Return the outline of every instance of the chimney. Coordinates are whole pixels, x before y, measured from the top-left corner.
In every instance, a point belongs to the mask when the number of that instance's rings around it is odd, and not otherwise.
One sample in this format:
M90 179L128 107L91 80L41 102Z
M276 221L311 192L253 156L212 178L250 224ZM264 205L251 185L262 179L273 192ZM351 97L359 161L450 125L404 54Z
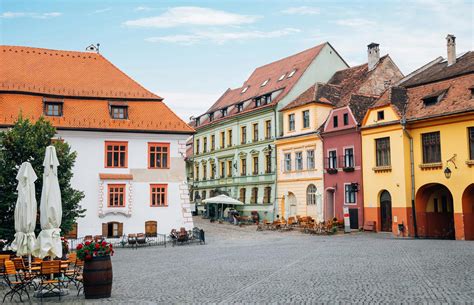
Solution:
M380 58L379 49L379 44L373 42L367 46L368 48L368 71L370 71L374 69L378 62Z
M456 46L455 41L456 37L454 35L450 34L448 34L446 38L447 42L447 58L448 66L452 66L451 65L456 63Z

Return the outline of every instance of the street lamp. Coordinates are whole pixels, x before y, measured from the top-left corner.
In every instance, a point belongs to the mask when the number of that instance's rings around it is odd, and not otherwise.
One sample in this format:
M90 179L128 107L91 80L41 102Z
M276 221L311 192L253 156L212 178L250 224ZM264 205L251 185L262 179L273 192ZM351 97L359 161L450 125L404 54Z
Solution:
M449 167L446 167L444 171L444 174L447 179L449 179L451 177L451 173L452 173Z
M457 169L457 167L455 161L457 154L454 154L451 158L446 161L446 167L444 171L444 174L447 179L449 179L451 176L452 172L448 165L450 161L452 163L453 163L455 169Z

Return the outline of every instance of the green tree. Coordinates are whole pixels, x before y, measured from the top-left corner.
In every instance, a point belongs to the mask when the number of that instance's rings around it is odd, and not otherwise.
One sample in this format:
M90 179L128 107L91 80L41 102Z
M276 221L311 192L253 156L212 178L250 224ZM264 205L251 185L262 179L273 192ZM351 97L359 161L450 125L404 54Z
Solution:
M14 211L17 198L17 183L16 176L21 164L26 161L30 162L38 177L35 184L36 190L36 197L38 204L38 212L40 211L39 207L42 187L43 163L46 147L52 144L56 147L57 155L60 165L58 169L58 178L61 191L63 214L61 227L62 233L70 231L75 220L79 217L84 217L85 209L81 209L79 203L84 197L84 192L73 189L70 182L73 175L72 169L77 155L66 142L58 141L51 142L56 132L55 128L47 121L41 118L34 123L20 116L12 128L0 133L0 238L12 241L15 233L14 224ZM37 227L37 234L41 228L38 220Z

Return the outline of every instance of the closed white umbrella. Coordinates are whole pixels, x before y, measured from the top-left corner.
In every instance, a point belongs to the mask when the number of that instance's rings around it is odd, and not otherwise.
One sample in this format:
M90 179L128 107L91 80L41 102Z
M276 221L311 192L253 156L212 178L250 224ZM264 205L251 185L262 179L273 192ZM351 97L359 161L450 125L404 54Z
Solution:
M16 251L18 256L31 255L34 248L36 239L35 238L34 230L36 225L37 209L37 202L35 196L35 187L34 183L38 179L30 163L25 161L21 166L16 177L18 181L17 192L18 190L18 196L15 208L14 218L15 222L15 238L12 244L12 248Z
M60 233L60 228L62 216L62 211L61 196L57 173L57 168L59 164L54 146L49 146L47 147L43 166L45 167L43 177L43 185L40 208L40 218L42 231L39 234L33 254L38 257L43 258L47 256L56 257L62 257L62 247Z

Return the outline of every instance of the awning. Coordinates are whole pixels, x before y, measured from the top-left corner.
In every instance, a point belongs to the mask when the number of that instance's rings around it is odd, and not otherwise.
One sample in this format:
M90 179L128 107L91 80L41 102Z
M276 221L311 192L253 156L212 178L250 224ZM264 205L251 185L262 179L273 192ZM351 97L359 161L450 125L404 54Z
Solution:
M202 201L203 203L208 204L216 204L235 205L244 205L244 203L240 201L225 195L218 195L218 196L206 199Z

